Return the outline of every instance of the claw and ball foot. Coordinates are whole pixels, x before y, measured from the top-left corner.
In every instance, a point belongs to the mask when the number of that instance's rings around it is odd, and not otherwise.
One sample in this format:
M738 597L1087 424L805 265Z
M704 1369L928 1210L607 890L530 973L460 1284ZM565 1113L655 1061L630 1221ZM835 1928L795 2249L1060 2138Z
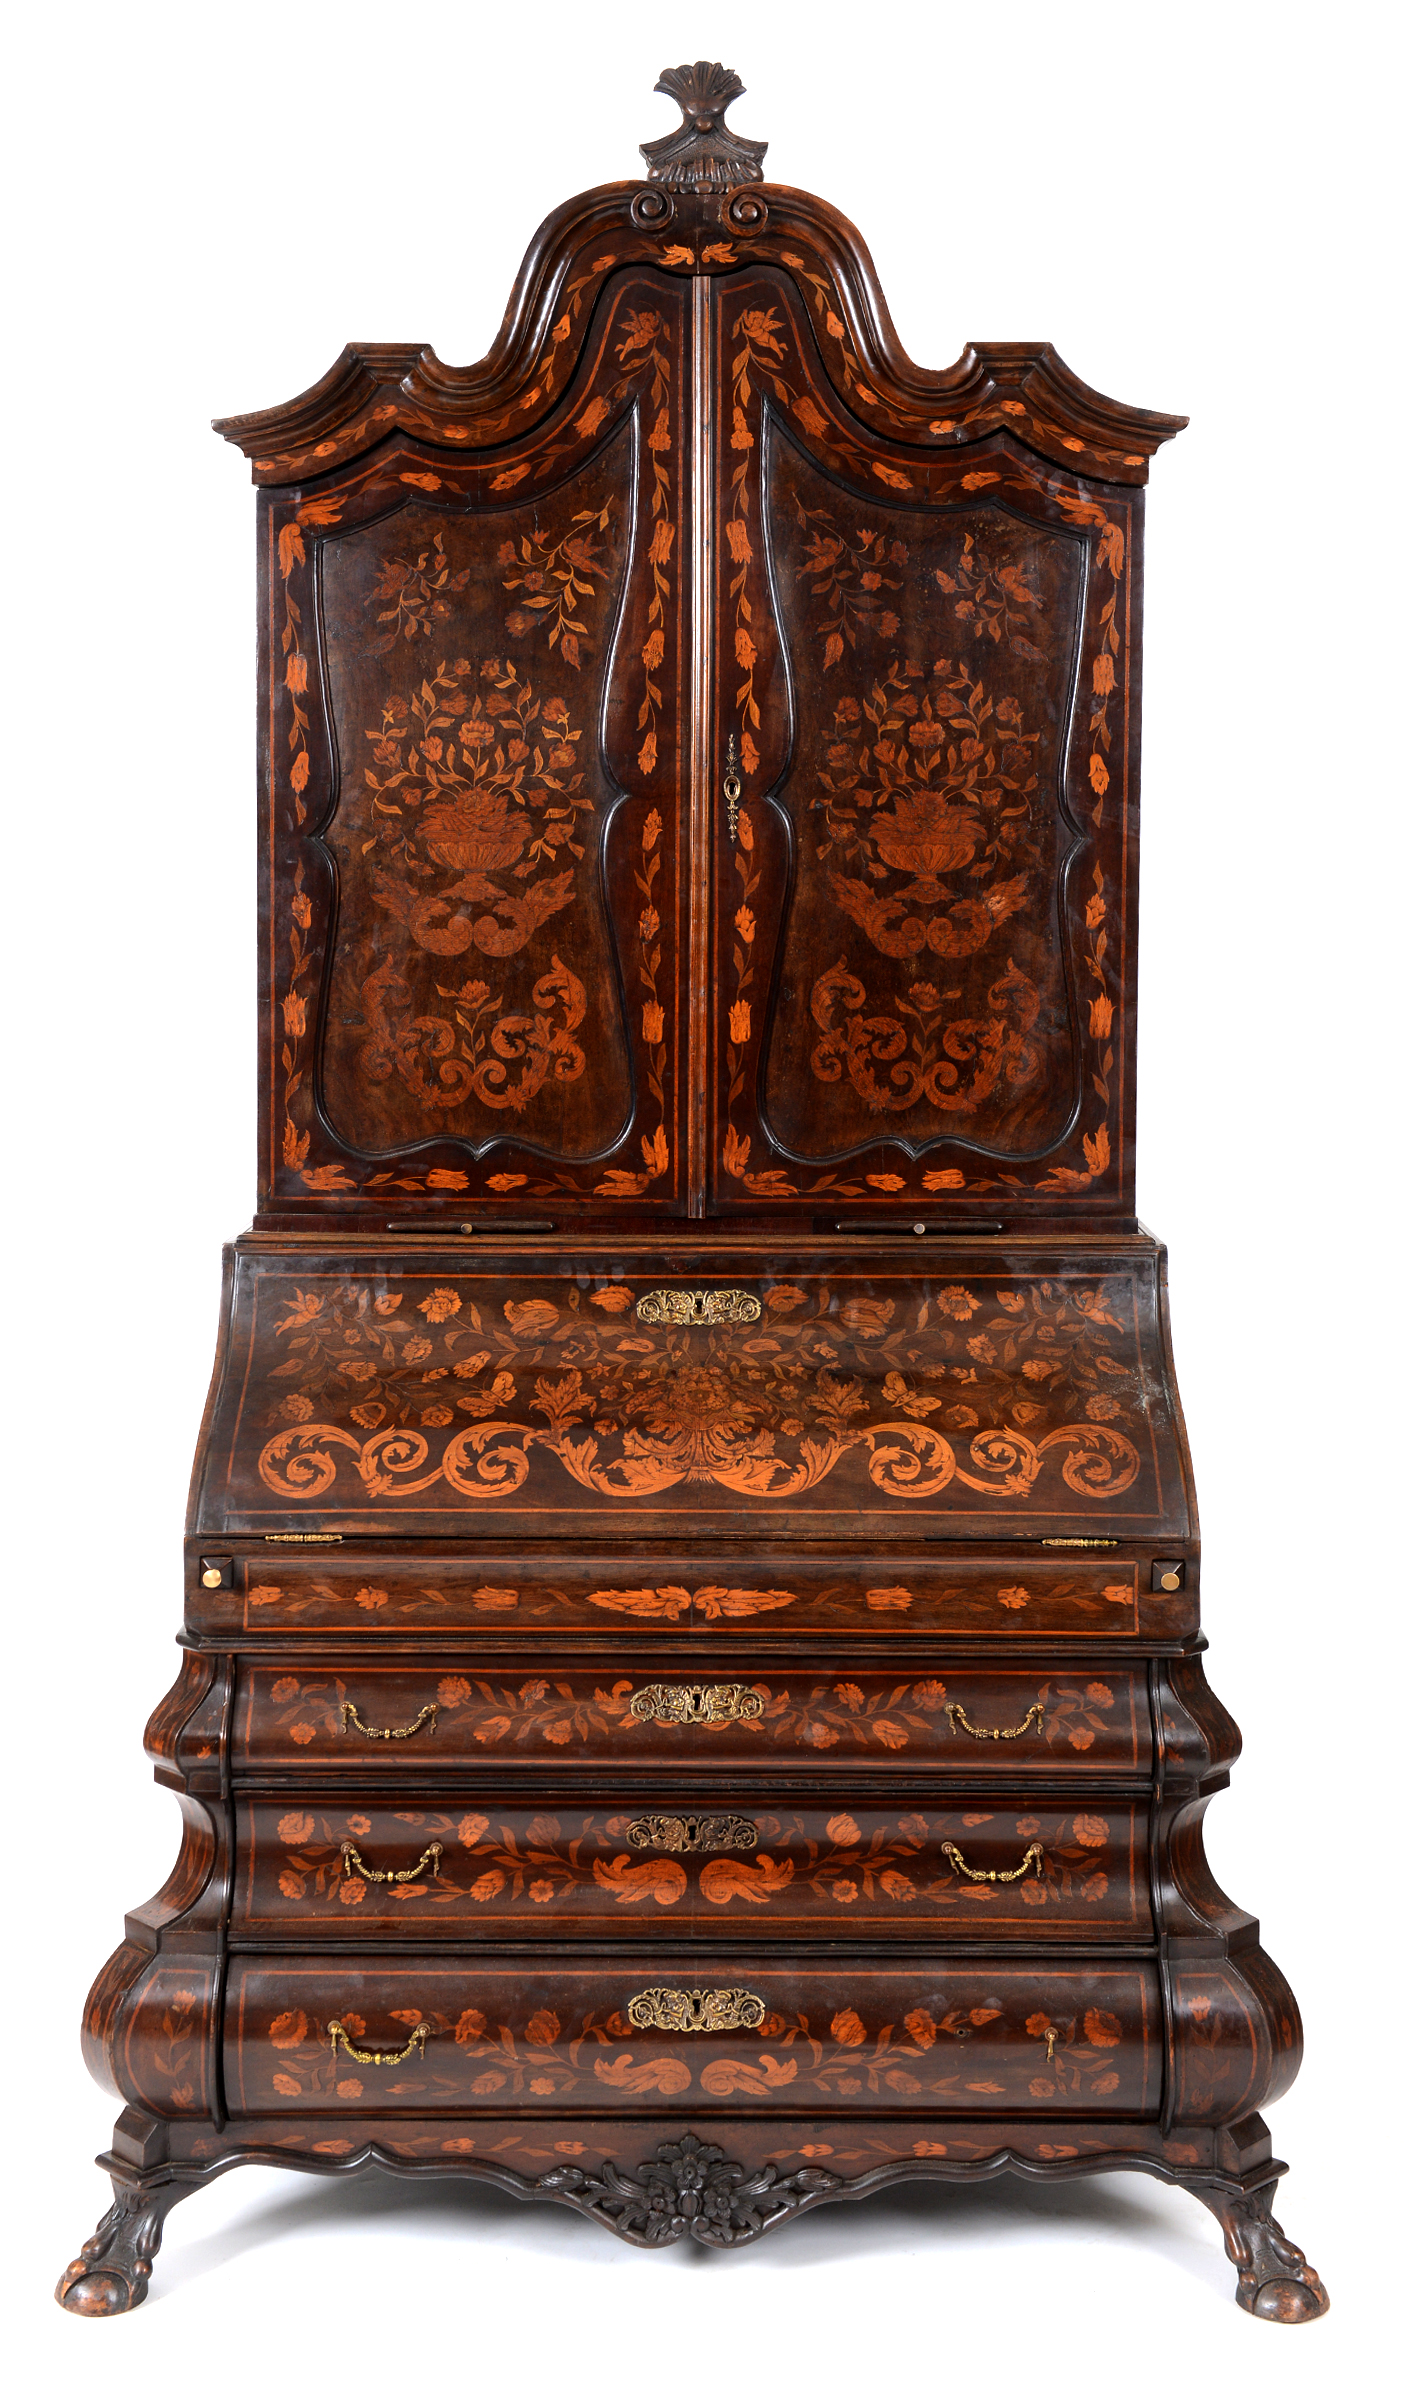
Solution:
M154 2257L161 2244L165 2217L189 2187L171 2180L155 2188L121 2184L114 2178L114 2201L77 2258L63 2271L54 2297L71 2312L96 2318L129 2312L145 2299Z
M1299 2249L1288 2240L1271 2212L1277 2185L1274 2181L1247 2193L1200 2187L1199 2194L1221 2225L1226 2253L1238 2272L1237 2303L1250 2314L1275 2322L1293 2324L1309 2322L1325 2314L1330 2304L1326 2289Z

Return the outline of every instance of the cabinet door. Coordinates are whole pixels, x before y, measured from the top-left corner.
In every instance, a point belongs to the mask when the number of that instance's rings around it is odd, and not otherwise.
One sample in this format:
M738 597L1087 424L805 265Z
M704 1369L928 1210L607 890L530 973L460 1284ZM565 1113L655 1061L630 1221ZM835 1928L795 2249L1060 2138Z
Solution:
M1134 728L1125 649L1137 494L1050 466L1016 438L1026 405L1001 407L965 446L932 451L929 436L957 429L912 419L907 444L871 430L902 415L860 381L836 283L788 252L786 265L755 267L714 287L717 465L712 1204L723 1211L772 1204L926 1218L974 1199L986 1212L1128 1206L1132 1106L1124 1078L1128 895L1134 888Z
M414 413L382 400L385 440L343 469L271 494L266 507L269 809L265 928L273 1008L265 1028L265 1188L279 1207L341 1195L413 1215L416 1199L534 1215L630 1204L676 1210L687 1165L679 1095L686 1092L689 642L679 638L689 535L679 504L691 385L687 291L673 279L636 269L573 284L535 389L489 419L469 407L431 443L403 425ZM555 407L514 443L512 419L537 409L553 355L573 356L588 291L587 334Z

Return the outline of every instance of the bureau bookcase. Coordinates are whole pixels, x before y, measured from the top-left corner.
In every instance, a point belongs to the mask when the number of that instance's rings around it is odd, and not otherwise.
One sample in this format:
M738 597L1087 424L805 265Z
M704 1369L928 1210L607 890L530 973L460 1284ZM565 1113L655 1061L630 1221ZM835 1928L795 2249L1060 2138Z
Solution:
M645 149L647 177L594 189L545 219L486 360L454 370L422 344L360 344L291 404L218 426L251 462L260 513L258 1213L228 1255L218 1354L192 1482L181 1670L146 1743L184 1818L179 1863L97 1979L83 2021L89 2065L123 2103L109 2154L115 2204L59 2286L69 2309L105 2316L142 2300L169 2207L238 2162L475 2178L574 2208L635 2243L743 2243L808 2209L908 2178L1067 2177L1135 2166L1195 2193L1219 2218L1245 2308L1290 2323L1321 2314L1326 2293L1271 2216L1280 2166L1259 2111L1295 2074L1301 2027L1289 1988L1205 1867L1201 1822L1238 1749L1201 1667L1197 1522L1167 1327L1164 1252L1134 1215L1135 986L1143 484L1153 452L1183 424L1095 394L1045 344L981 344L939 373L906 359L859 235L825 202L762 180L763 148L727 128L737 78L703 61L665 74L683 124Z

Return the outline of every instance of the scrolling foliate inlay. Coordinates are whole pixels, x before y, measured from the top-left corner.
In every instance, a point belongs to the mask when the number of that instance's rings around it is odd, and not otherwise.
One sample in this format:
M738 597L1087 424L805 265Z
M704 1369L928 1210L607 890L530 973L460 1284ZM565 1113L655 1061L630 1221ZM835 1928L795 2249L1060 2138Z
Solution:
M678 1017L676 759L682 681L675 557L680 436L673 396L685 315L671 287L628 276L606 291L565 421L546 426L516 461L427 460L406 449L363 464L348 490L299 503L275 537L289 759L273 756L298 847L274 917L281 952L270 1066L282 1189L629 1197L676 1178Z
M337 1506L396 1505L437 1489L436 1505L499 1504L526 1489L528 1506L612 1505L669 1491L705 1507L710 1486L754 1500L793 1500L827 1485L829 1506L858 1506L980 1494L991 1504L1060 1507L1053 1486L1086 1502L1116 1500L1143 1479L1156 1403L1140 1367L1140 1303L1129 1279L1081 1287L974 1276L962 1284L902 1280L864 1289L775 1284L763 1295L761 1327L666 1326L647 1333L612 1323L634 1296L613 1283L588 1296L552 1277L512 1288L400 1276L391 1290L352 1278L274 1276L261 1287L249 1395L259 1485L282 1501L320 1501L336 1487Z
M336 862L340 902L322 1061L327 1113L343 1140L370 1152L445 1130L481 1146L507 1111L526 1137L562 1155L605 1149L628 1114L627 1064L613 980L595 967L610 945L599 870L602 816L612 795L598 739L608 641L629 541L629 444L622 437L546 509L479 520L416 509L325 544L323 584L332 708L342 772L340 802L325 838Z
M771 459L769 547L795 678L795 746L778 799L792 825L797 878L778 966L782 990L762 1082L765 1115L791 1152L829 1158L887 1129L926 1143L948 1129L1005 1153L1038 1151L1072 1113L1068 995L1059 935L1058 890L1071 833L1058 811L1057 771L1080 562L1079 546L977 510L933 518L859 502L828 485L784 443Z
M907 1191L1085 1193L1126 1163L1115 1147L1126 723L1119 656L1128 516L1115 499L1096 498L998 438L957 459L882 455L826 384L786 275L761 273L728 290L719 369L730 398L721 609L735 661L734 689L720 713L735 726L748 803L738 811L730 895L723 891L720 1044L727 1074L721 1176L753 1196L879 1198ZM810 312L844 337L830 302L815 294ZM874 1145L888 1146L869 1175L851 1171ZM950 1164L952 1142L984 1155ZM781 810L793 829L786 842L771 821ZM767 1032L766 990L779 994Z

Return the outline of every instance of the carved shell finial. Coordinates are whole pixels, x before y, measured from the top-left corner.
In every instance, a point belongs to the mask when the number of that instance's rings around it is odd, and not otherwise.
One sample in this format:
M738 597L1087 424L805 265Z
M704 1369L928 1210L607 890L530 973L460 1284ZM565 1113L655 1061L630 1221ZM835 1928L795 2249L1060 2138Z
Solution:
M732 133L725 124L725 109L746 90L735 72L714 62L700 61L664 70L654 89L675 99L683 113L684 124L671 134L640 146L648 165L648 182L674 192L719 193L762 179L762 163L768 144L747 140Z

